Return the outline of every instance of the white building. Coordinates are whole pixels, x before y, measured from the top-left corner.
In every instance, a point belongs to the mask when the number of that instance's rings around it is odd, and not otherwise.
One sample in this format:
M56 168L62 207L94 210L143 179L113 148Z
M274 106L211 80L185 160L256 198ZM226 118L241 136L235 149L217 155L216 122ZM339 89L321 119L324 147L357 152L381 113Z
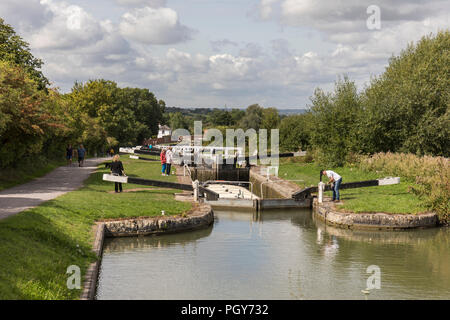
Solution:
M159 128L157 138L162 138L166 136L170 136L172 135L172 131L168 126L164 125L161 126L159 123Z

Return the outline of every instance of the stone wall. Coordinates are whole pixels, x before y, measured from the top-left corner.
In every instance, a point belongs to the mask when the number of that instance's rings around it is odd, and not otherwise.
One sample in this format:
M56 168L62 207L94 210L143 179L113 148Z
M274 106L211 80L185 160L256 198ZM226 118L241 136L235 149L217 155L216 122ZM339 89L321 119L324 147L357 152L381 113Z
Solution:
M325 201L321 204L317 203L317 199L314 199L314 213L316 217L331 225L352 229L369 229L388 230L433 227L438 224L438 218L435 213L413 214L398 214L376 213L348 213L338 212L333 202L329 201Z
M261 173L261 167L255 166L250 169L250 180L253 184L253 192L259 197L261 197L261 189L263 192L264 199L292 199L292 194L300 190L300 186L292 182L284 180L280 178L274 176L270 176L271 182L267 183L267 176Z
M83 286L83 290L80 299L83 300L94 300L95 296L98 274L100 267L104 239L105 233L105 228L103 223L96 223L93 229L94 238L93 251L97 257L97 260L89 265L88 269L86 272L84 281Z
M206 204L197 204L190 212L185 215L177 216L162 216L147 218L137 218L108 221L103 221L105 228L105 236L110 237L115 237L132 236L156 234L177 232L191 230L207 226L214 222L214 217L213 212L210 205Z

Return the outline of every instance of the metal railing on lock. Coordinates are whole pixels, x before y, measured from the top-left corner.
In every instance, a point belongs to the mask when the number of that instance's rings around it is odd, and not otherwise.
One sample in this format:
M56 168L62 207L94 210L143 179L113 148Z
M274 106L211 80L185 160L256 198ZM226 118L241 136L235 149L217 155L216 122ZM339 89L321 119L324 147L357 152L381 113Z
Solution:
M268 179L268 180L261 183L260 187L261 195L261 199L264 199L263 189L263 185L267 183L271 183L287 181L294 182L304 182L304 180L273 180Z
M253 192L253 182L245 181L237 181L213 180L209 180L201 184L205 189L208 184L228 184L233 185L246 184L250 185L251 200L253 200L254 195Z
M183 176L186 176L186 169L188 172L190 177L192 177L191 171L189 167L186 163L184 163L183 167L184 173L183 171Z

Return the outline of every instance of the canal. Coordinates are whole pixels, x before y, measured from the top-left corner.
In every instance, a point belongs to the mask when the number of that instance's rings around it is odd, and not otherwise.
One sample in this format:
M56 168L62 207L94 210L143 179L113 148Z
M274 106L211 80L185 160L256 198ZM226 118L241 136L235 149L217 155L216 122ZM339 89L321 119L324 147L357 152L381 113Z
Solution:
M316 220L310 210L264 212L259 216L249 213L215 211L215 223L207 229L184 233L158 236L106 239L97 289L97 299L370 299L450 299L450 228L440 228L393 232L354 231L329 227ZM366 288L368 279L372 274L366 273L368 266L379 266L381 288L371 290L367 297L360 291Z

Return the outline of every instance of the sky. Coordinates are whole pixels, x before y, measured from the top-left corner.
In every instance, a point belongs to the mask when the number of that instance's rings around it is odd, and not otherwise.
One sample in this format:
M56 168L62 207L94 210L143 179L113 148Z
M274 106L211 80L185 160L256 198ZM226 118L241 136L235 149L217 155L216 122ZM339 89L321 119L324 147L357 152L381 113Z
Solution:
M332 90L336 80L344 75L355 81L360 90L370 83L370 79L382 73L393 55L398 55L409 43L418 41L422 36L449 28L450 0L258 0L11 0L0 0L0 15L30 46L34 55L44 61L43 72L61 92L70 92L75 81L82 82L101 78L115 81L121 86L148 88L169 106L188 107L246 107L257 102L262 106L283 109L306 108L315 89Z

